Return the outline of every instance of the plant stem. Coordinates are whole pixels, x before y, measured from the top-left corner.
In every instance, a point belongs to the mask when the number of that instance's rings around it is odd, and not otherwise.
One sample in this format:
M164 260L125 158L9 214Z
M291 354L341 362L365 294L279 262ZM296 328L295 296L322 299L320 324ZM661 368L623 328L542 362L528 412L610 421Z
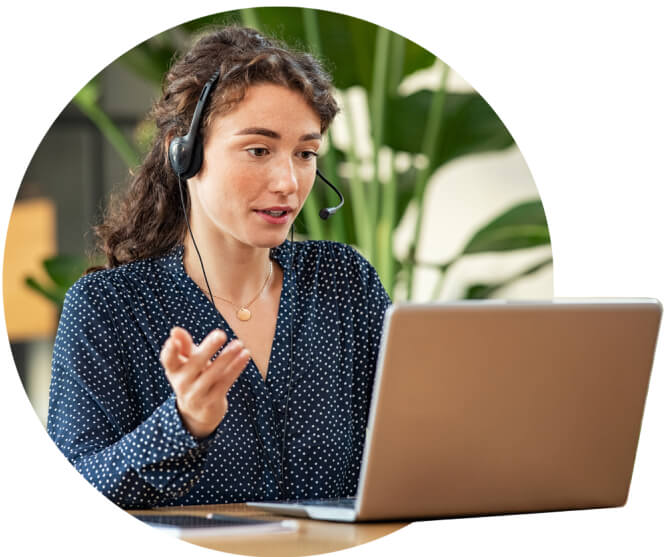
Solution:
M428 159L426 167L420 170L413 192L413 200L417 207L417 216L413 238L410 247L408 256L410 263L408 278L408 299L412 299L412 295L414 276L414 263L420 239L424 208L424 196L429 177L432 170L432 163L434 159L438 135L441 127L441 118L446 96L446 83L449 69L447 65L441 63L442 67L438 89L434 91L426 125L422 150Z
M357 244L365 256L370 259L372 255L373 244L372 237L374 230L375 222L370 220L365 189L365 185L359 176L358 167L358 158L356 147L356 132L351 107L351 103L344 92L343 97L343 101L345 105L344 112L349 138L348 150L346 155L346 159L349 164L351 169L350 184L350 190L352 197L352 203L354 218L354 227Z
M377 28L372 88L370 102L370 115L373 140L373 158L374 172L371 190L371 223L376 227L378 218L379 198L381 189L379 171L379 155L383 140L385 111L387 73L389 54L389 49L391 34L389 30L383 27ZM378 258L376 238L374 234L372 247L373 259L372 264L375 265Z
M398 94L398 88L403 78L404 61L405 57L406 39L399 35L393 33L391 43L391 52L389 62L390 67L389 71L388 88L388 95L395 98Z
M310 8L303 8L302 11L303 22L305 30L305 33L308 44L312 47L313 51L318 57L322 57L322 51L317 16L314 10Z
M261 26L257 16L253 8L247 8L243 9L239 9L243 25L247 27L253 28L262 31Z
M395 282L393 248L393 227L395 220L397 189L397 176L394 162L395 154L392 150L390 157L390 178L383 186L382 211L377 230L378 237L377 240L378 252L377 269L382 283L389 294L393 297Z
M101 108L96 103L83 102L75 95L73 101L84 114L93 122L103 135L111 144L123 160L126 166L133 168L139 164L139 157L136 151L117 126Z
M395 261L393 253L393 229L396 219L398 186L398 182L395 164L395 154L392 150L390 164L390 178L388 182L383 184L382 211L380 222L377 228L377 247L378 255L377 268L382 283L393 300L398 275L395 271ZM391 38L389 62L389 73L387 81L387 94L389 98L398 96L398 87L403 77L403 71L406 41L402 36L392 33Z

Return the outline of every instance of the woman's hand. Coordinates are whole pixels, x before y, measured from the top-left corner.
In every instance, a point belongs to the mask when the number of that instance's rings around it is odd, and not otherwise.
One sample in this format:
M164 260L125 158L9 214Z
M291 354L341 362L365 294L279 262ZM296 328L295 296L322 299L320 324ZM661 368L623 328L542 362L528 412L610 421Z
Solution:
M219 348L226 342L227 336L222 330L211 331L200 345L195 345L189 333L184 328L174 327L162 348L160 355L160 361L165 370L167 378L177 396L177 408L186 428L197 438L205 437L214 431L225 415L228 409L227 395L228 391L245 367L250 357L249 352L237 338L228 344L215 360L210 360Z

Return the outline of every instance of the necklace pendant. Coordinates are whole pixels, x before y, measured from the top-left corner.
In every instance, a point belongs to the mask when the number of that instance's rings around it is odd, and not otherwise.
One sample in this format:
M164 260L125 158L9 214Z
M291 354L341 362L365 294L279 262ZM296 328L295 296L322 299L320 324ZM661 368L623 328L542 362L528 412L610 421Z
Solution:
M241 307L237 312L236 314L237 318L241 321L247 321L251 319L251 314L250 310L245 307Z

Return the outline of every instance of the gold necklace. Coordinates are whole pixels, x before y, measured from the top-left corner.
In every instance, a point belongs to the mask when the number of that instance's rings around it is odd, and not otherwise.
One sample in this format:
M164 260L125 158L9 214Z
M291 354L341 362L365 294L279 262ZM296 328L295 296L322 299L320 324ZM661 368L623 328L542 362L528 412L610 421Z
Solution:
M246 304L239 306L232 301L226 298L212 294L212 296L228 303L236 309L236 317L241 321L250 321L252 314L249 308L258 298L264 291L272 275L273 266L270 260L270 265L269 272L259 292ZM207 294L206 290L201 285L196 283L203 293Z

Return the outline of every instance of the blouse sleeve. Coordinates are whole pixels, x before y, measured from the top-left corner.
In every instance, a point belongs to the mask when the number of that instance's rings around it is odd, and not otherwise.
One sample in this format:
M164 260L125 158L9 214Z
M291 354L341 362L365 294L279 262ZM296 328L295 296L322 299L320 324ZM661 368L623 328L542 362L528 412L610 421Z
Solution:
M386 310L391 305L391 301L374 267L354 249L350 248L352 260L350 267L350 284L361 285L361 300L350 300L364 309L365 318L360 321L361 327L355 334L354 362L358 362L358 368L354 378L353 392L354 398L352 406L353 457L348 470L346 482L346 496L356 496L365 439L374 379L376 370L383 323Z
M54 346L47 429L49 435L71 463L93 486L115 503L125 508L143 508L165 504L187 492L199 480L208 446L216 433L203 440L197 440L185 429L176 407L174 394L170 396L143 420L139 415L139 409L133 402L127 379L129 370L125 364L117 331L100 292L101 284L86 276L67 292Z

